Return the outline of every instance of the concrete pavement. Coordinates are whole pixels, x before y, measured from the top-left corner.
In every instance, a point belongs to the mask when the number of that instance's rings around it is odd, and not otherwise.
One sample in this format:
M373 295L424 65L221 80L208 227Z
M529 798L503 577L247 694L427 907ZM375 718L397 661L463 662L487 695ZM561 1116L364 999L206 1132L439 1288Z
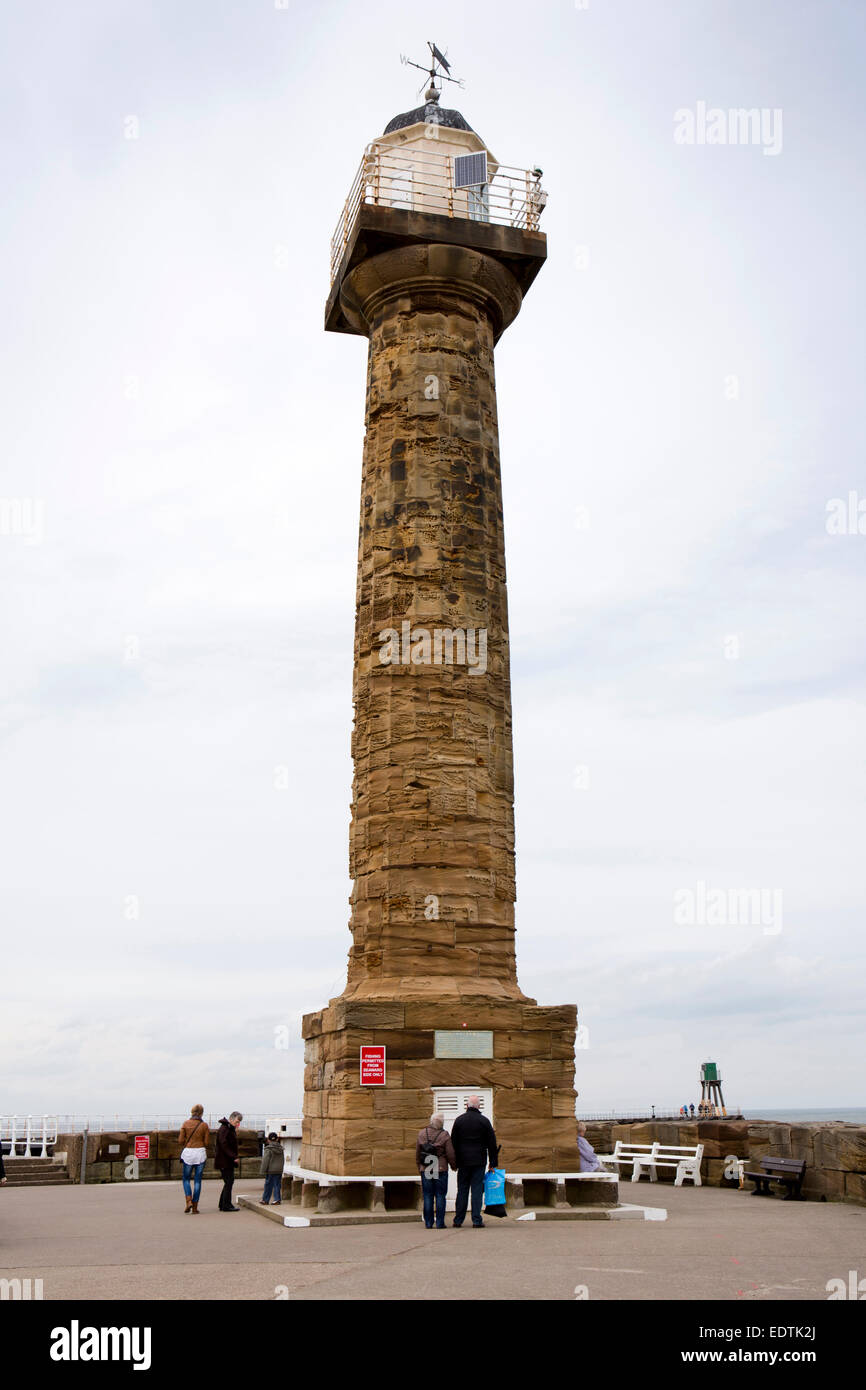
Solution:
M0 1189L0 1278L42 1278L44 1300L96 1299L401 1300L439 1299L591 1300L827 1300L826 1282L855 1270L866 1277L866 1209L846 1204L796 1203L718 1189L624 1184L623 1199L667 1208L668 1221L540 1222L488 1221L484 1230L425 1230L423 1224L289 1229L244 1210L231 1217L217 1212L218 1183L203 1187L201 1216L184 1216L180 1183L129 1183L83 1187ZM260 1182L236 1183L235 1193L260 1193Z

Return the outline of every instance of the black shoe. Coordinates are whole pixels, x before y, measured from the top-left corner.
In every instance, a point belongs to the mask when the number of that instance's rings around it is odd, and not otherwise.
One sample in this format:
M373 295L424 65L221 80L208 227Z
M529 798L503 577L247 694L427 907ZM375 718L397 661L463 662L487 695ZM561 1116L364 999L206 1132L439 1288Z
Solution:
M221 1209L226 1212L237 1212L241 1209L237 1206L231 1206Z
M485 1228L485 1223L481 1222L473 1223L473 1229L480 1229Z
M458 1222L456 1220L452 1222L452 1228L458 1228L462 1227L463 1221Z

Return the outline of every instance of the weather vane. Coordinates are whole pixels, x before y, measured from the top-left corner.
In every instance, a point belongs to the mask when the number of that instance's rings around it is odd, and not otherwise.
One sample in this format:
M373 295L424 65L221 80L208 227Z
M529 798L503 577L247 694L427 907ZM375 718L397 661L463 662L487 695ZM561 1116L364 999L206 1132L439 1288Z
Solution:
M436 79L451 81L463 89L464 85L463 80L450 77L450 65L447 59L433 42L427 41L430 52L430 67L418 64L404 55L400 54L400 61L405 65L410 65L428 73L430 80L430 86L435 90Z

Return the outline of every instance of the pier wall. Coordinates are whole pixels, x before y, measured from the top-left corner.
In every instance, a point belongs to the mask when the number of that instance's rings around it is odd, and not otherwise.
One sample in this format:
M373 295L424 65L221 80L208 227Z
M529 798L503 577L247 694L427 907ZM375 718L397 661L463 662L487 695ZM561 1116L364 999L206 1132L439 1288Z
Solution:
M182 1166L178 1139L176 1131L139 1131L133 1132L105 1132L88 1134L85 1183L99 1183L134 1180L126 1175L132 1170L126 1159L134 1155L134 1142L136 1137L146 1133L150 1141L150 1158L138 1160L137 1180L182 1180ZM259 1177L260 1161L257 1131L241 1128L238 1132L240 1162L237 1169L237 1178ZM58 1135L54 1153L66 1153L67 1171L74 1182L80 1179L83 1134ZM214 1165L216 1134L212 1131L207 1148L207 1159L202 1175L203 1180L222 1177Z
M725 1176L732 1171L731 1157L746 1158L757 1167L762 1156L769 1155L806 1159L803 1193L809 1200L854 1202L866 1205L866 1127L839 1122L795 1124L764 1121L729 1120L691 1121L683 1120L619 1124L609 1121L587 1122L587 1138L597 1153L612 1153L616 1140L635 1144L704 1145L701 1173L703 1182L711 1186L736 1188L738 1180ZM674 1169L658 1170L661 1181L673 1181ZM507 1165L507 1156L502 1154L503 1165Z
M803 1193L809 1200L854 1202L866 1206L866 1127L836 1122L796 1124L762 1121L714 1120L697 1122L655 1121L621 1124L609 1121L587 1122L587 1138L597 1153L612 1153L617 1138L626 1143L688 1145L703 1143L702 1181L709 1186L735 1188L738 1180L725 1175L732 1171L731 1158L744 1158L756 1166L765 1154L806 1159ZM127 1158L134 1153L134 1132L89 1134L85 1182L95 1183L127 1180ZM138 1180L181 1180L182 1170L176 1133L161 1131L149 1133L151 1158L138 1162ZM238 1178L259 1177L259 1152L255 1130L239 1130L240 1160ZM82 1134L59 1135L55 1152L65 1152L69 1176L77 1182L80 1174ZM213 1161L215 1138L211 1137L203 1179L220 1178ZM673 1182L673 1169L660 1170L660 1181ZM508 1153L503 1149L501 1163L508 1170ZM411 1157L407 1153L406 1168L411 1169Z

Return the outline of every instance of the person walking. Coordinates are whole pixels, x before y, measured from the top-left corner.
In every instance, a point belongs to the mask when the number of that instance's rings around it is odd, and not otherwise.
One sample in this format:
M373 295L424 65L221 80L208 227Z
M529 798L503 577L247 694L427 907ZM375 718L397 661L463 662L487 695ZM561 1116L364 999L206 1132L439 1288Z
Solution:
M462 1227L471 1191L471 1218L473 1228L483 1228L482 1211L485 1168L485 1160L492 1171L496 1166L498 1148L492 1124L480 1111L480 1096L474 1095L468 1098L466 1112L457 1118L452 1128L451 1137L457 1164L457 1190L455 1216L452 1225L457 1228Z
M434 1224L434 1205L436 1229L445 1228L445 1217L449 1167L457 1168L456 1157L450 1134L444 1128L444 1117L439 1113L431 1115L428 1125L418 1133L416 1144L416 1164L421 1175L424 1225L431 1230Z
M241 1209L232 1204L232 1190L239 1151L237 1132L243 1117L240 1112L233 1111L228 1118L221 1119L216 1141L215 1164L222 1176L223 1186L219 1201L219 1210L225 1212L235 1212Z
M260 1173L265 1177L264 1193L259 1203L269 1205L273 1196L273 1205L281 1205L281 1188L282 1176L285 1164L285 1156L282 1144L274 1131L268 1134L262 1153Z
M199 1203L203 1170L207 1155L206 1148L210 1133L208 1125L203 1121L203 1105L194 1105L191 1110L190 1118L185 1121L179 1132L180 1154L183 1167L183 1188L186 1200L185 1213L199 1214ZM191 1177L194 1183L191 1188Z

